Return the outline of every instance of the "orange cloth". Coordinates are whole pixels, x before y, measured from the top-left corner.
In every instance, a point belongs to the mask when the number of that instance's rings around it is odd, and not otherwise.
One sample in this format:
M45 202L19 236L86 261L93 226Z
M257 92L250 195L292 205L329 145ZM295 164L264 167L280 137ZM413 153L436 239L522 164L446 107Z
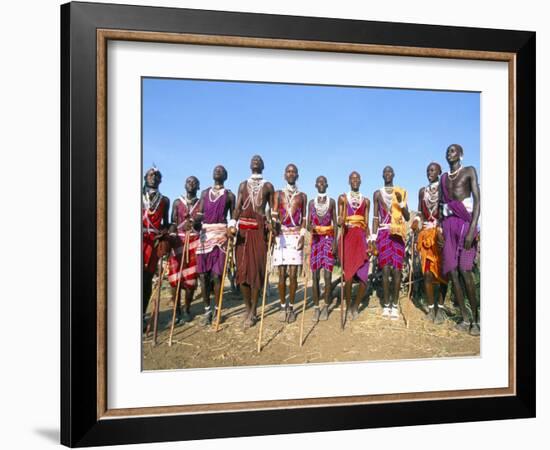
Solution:
M347 225L355 227L359 227L365 229L366 229L366 225L365 218L363 215L350 215L345 218L345 221Z
M327 235L329 236L333 236L334 234L334 227L332 226L322 226L318 225L313 227L313 233L317 235L323 236Z
M397 235L401 236L404 241L406 241L407 235L407 225L402 214L402 211L398 201L397 202L396 193L398 192L401 194L402 202L406 204L407 202L407 191L399 187L394 187L393 192L392 198L391 213L390 234Z
M446 284L448 282L442 277L441 268L442 261L440 251L437 242L437 228L433 227L434 228L425 228L421 230L418 236L417 249L421 257L422 267L422 273L432 272L437 282Z

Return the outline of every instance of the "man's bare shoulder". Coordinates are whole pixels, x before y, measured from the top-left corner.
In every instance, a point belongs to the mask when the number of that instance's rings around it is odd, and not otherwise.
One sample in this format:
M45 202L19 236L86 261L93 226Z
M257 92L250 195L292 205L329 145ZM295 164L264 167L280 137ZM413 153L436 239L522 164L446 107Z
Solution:
M477 175L477 171L476 171L475 167L471 166L467 166L465 167L464 168L464 172L469 175Z

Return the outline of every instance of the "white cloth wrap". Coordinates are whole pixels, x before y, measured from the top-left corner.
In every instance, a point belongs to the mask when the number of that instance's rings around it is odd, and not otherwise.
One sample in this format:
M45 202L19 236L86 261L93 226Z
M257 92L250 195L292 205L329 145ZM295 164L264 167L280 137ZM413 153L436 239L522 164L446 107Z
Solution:
M272 263L273 266L289 265L303 265L303 250L298 250L297 248L300 238L300 234L294 230L290 230L283 226L281 233L275 239L275 245L273 250Z
M473 198L469 197L464 199L463 198L462 202L465 208L469 213L473 213ZM452 211L450 211L447 204L443 204L443 215L446 217L452 215Z

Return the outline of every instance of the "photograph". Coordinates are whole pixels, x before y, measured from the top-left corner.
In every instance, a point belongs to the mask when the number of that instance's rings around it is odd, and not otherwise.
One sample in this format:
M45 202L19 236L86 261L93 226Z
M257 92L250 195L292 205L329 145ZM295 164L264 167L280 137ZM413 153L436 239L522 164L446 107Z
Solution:
M400 427L535 417L535 318L535 197L535 32L502 25L490 28L481 21L466 27L440 19L411 23L361 15L355 18L230 11L75 2L61 6L61 359L61 442L72 447Z
M481 217L480 92L376 87L153 77L141 77L141 193L140 215L142 260L142 367L143 371L425 359L434 358L479 358L481 353Z

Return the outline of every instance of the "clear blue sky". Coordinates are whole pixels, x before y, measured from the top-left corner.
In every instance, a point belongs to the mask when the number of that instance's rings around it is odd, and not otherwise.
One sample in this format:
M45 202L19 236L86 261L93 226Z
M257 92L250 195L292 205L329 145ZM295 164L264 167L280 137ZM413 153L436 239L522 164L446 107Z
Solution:
M353 169L362 175L361 192L372 198L373 191L382 186L382 169L389 164L395 169L394 184L408 189L410 206L416 210L418 189L427 183L425 171L429 162L438 161L446 171L445 150L452 143L462 144L465 152L464 164L476 167L479 175L480 153L480 94L475 93L327 86L321 86L143 78L143 172L155 163L164 176L160 189L172 201L184 191L184 181L190 175L198 176L203 190L212 184L212 169L219 164L224 165L230 175L225 185L236 193L239 183L250 175L249 165L251 157L257 153L263 157L265 164L264 177L278 189L286 185L283 176L285 166L292 161L299 169L298 187L310 197L315 193L315 178L321 174L327 175L329 184L328 193L334 197L349 189L348 176Z

